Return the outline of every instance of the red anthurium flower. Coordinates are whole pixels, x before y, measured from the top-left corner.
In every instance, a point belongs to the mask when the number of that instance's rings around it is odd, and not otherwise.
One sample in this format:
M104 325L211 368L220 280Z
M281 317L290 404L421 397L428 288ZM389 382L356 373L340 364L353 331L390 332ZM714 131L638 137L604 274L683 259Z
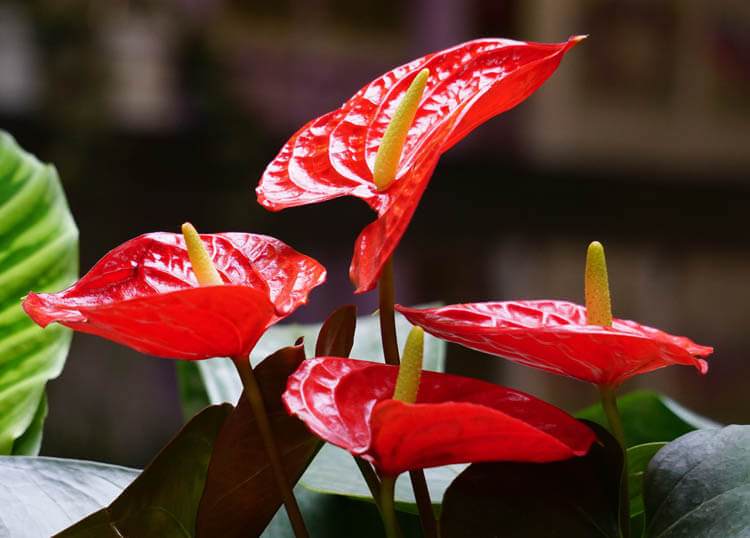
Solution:
M29 293L23 303L24 310L41 327L55 321L78 331L99 335L151 355L192 360L220 356L247 356L265 329L289 314L306 301L309 290L325 281L325 269L314 260L298 253L280 241L267 236L238 233L206 234L201 237L225 285L199 286L190 263L182 234L152 233L135 238L112 250L72 287L55 294Z
M580 35L560 44L538 44L499 39L483 39L470 42L414 60L385 74L364 87L340 108L312 121L300 129L286 144L265 171L257 189L259 203L272 210L318 202L346 195L360 197L378 213L378 219L366 227L357 239L350 275L359 293L372 289L406 228L441 154L486 120L518 104L536 90L556 69L565 53L583 39ZM398 105L417 74L426 67L430 72L414 121L408 133L393 184L380 192L373 181L373 165L384 133Z
M703 375L708 369L707 362L697 357L710 355L714 348L697 345L687 338L669 334L633 321L612 319L612 328L586 324L586 307L563 301L541 300L532 301L495 302L454 305L431 309L409 309L396 304L396 309L406 316L409 321L435 336L477 350L507 358L524 365L602 385L615 386L632 376L674 364L694 365Z
M478 380L433 372L423 371L415 405L392 399L399 367L364 361L331 357L320 357L305 361L289 379L283 400L289 412L298 416L318 436L372 462L385 475L396 475L404 471L462 462L492 461L546 462L566 459L586 453L595 437L591 430L556 407L519 392Z

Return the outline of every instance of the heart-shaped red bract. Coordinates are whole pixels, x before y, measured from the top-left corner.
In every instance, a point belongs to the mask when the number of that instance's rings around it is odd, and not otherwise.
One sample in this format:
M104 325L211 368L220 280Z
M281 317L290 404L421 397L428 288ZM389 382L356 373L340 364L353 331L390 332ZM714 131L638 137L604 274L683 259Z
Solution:
M366 227L357 239L349 274L359 293L372 289L406 229L441 154L486 120L517 105L535 91L556 69L565 53L582 40L580 36L559 44L541 44L498 39L476 40L414 60L383 75L360 90L340 108L310 122L293 135L266 169L257 188L258 201L267 208L273 210L319 202L346 195L360 197L378 213L378 219ZM373 181L373 166L382 137L397 107L415 76L424 68L430 69L430 75L401 157L395 182L380 193Z
M710 355L714 348L697 345L687 338L672 335L630 320L613 319L612 327L586 325L586 307L563 301L541 300L535 301L494 302L454 305L431 309L412 309L396 305L396 309L407 317L409 321L439 338L458 343L467 347L506 358L522 364L601 385L615 386L632 376L674 364L694 365L703 375L708 370L708 363L697 357Z
M101 336L126 345L144 353L163 357L194 360L218 356L247 356L265 329L307 302L308 291L325 281L325 269L314 260L297 252L277 239L266 236L240 233L206 234L201 237L225 285L199 286L192 268L182 235L169 233L150 233L131 240L112 250L72 287L55 294L30 293L23 302L23 308L34 321L43 327L52 322L57 322L76 330Z
M319 437L370 461L386 475L396 475L404 471L455 463L487 461L550 462L585 454L595 437L590 429L558 408L523 393L474 379L426 371L422 373L416 405L391 399L399 370L397 366L333 357L320 357L305 361L289 379L283 400L289 412L298 416Z

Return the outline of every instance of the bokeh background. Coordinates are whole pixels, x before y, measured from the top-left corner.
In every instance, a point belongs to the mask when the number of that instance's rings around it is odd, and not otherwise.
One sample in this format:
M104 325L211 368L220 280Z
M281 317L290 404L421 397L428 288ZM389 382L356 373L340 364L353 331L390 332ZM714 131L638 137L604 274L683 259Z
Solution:
M321 321L338 305L356 302L362 314L375 310L375 293L355 297L347 276L354 238L374 216L364 203L352 198L271 214L257 205L253 190L265 166L299 125L336 107L377 75L412 58L486 35L552 43L583 32L591 35L564 59L558 72L524 104L486 123L444 155L396 254L397 301L407 305L442 299L445 303L549 297L583 302L583 267L587 242L600 239L607 249L615 317L634 319L715 347L707 377L686 366L670 368L626 382L620 393L643 387L658 389L699 412L722 422L750 422L749 363L750 241L747 234L750 197L750 3L743 0L567 0L312 0L239 1L221 0L1 0L0 5L0 127L11 132L26 149L57 166L80 230L81 271L86 272L107 250L139 234L156 230L175 231L187 219L204 232L249 231L274 235L328 266L329 280L291 320L301 322ZM42 454L143 466L183 423L173 362L141 355L97 337L77 334L64 372L48 385L50 407ZM531 393L573 411L597 400L593 387L449 345L449 370L486 377Z

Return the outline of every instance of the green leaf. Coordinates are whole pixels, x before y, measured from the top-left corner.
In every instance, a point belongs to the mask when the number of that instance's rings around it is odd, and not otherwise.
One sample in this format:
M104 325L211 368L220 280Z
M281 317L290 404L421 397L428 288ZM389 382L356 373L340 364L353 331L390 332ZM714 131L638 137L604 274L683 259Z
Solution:
M307 489L315 492L340 495L364 501L373 502L370 492L353 458L347 451L327 443L319 452L310 466L302 476L299 483ZM460 464L425 469L424 471L433 504L439 505L445 491L451 483L468 465ZM395 494L396 508L401 511L417 514L418 513L411 483L407 473L402 473L396 483Z
M635 391L618 398L617 403L623 424L628 447L653 442L668 442L684 434L697 429L714 428L720 425L708 419L691 412L665 396L654 392L646 391ZM593 421L608 428L606 417L600 404L595 404L575 414L576 417Z
M622 467L622 452L616 440L597 425L592 426L603 445L594 444L587 455L559 462L542 464L505 462L472 464L451 485L445 493L440 521L441 535L452 538L479 538L499 536L528 537L546 536L595 537L618 537L619 484Z
M700 430L685 435L670 443L658 452L649 465L644 484L647 536L668 538L685 537L712 537L716 538L750 536L750 437L750 425L732 425L716 430Z
M175 365L177 374L180 397L184 420L186 421L211 404L200 372L199 361L177 360Z
M109 504L122 490L137 477L140 471L123 467L92 462L43 457L0 456L0 537L31 538L48 537L62 530L89 513Z
M236 402L242 390L241 382L230 358L213 358L200 361L177 361L185 414L201 405L202 400L212 403ZM256 345L250 357L253 366L257 365L266 357L281 348L293 345L302 336L307 356L314 356L314 344L321 328L321 324L281 324L270 327ZM356 317L356 332L350 356L358 359L383 362L378 318L371 316ZM444 371L445 364L446 342L425 333L424 350L424 370ZM396 323L400 349L404 344L412 325L401 314L396 313ZM202 385L205 389L205 400L194 389ZM422 307L430 307L436 305L425 305Z
M48 407L46 394L44 393L31 423L25 432L15 440L12 451L12 455L27 455L31 456L39 454L41 444L44 421L48 413Z
M668 443L662 442L655 442L635 446L627 449L627 458L629 485L630 507L630 514L632 518L641 514L644 512L644 507L642 494L643 486L643 479L649 463L655 454Z
M201 494L203 490L212 447L221 428L233 407L227 404L207 408L185 425L179 433L167 444L138 477L119 497L106 508L96 512L59 534L59 538L90 537L102 538L145 537L153 536L192 537L195 533L195 518Z
M241 396L238 405L226 421L214 445L203 494L198 510L196 528L198 536L220 536L224 538L258 536L268 524L280 506L282 502L257 425L257 421L246 398ZM282 349L267 358L255 368L254 374L260 386L268 415L287 476L295 484L322 442L310 432L300 420L287 414L280 397L285 389L287 378L305 358L302 345Z
M377 510L374 504L336 495L329 495L309 491L299 486L294 491L311 537L340 538L383 538L385 530ZM277 513L269 525L259 537L263 538L295 538L287 517L282 508ZM405 537L421 536L421 528L418 516L405 513L396 513L399 525Z
M46 381L59 375L66 358L72 333L69 329L56 325L42 330L22 311L21 300L30 291L57 291L70 285L77 277L77 258L78 232L68 208L56 170L23 151L9 134L0 130L0 410L0 454L12 454L17 439L28 431L30 436L36 436ZM20 442L23 451L38 447L38 443Z

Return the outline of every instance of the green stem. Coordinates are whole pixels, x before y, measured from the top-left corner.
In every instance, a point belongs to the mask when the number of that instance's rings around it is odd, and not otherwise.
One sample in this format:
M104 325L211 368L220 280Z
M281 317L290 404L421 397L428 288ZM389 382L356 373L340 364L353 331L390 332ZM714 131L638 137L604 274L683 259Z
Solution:
M399 351L396 337L394 299L394 276L393 261L390 257L384 268L378 283L379 303L380 326L384 357L386 364L396 365L400 365Z
M292 491L292 487L284 469L260 389L255 376L248 357L233 357L233 361L242 381L245 395L251 406L273 473L293 530L297 538L310 538L307 530L301 513Z
M621 448L623 457L623 464L620 483L620 511L619 515L621 532L623 538L630 538L630 508L628 466L627 457L627 447L625 437L623 424L617 407L615 394L616 390L616 386L603 385L599 385L598 388L602 405L613 435L617 440Z
M386 364L399 365L400 361L396 334L394 300L394 274L393 261L390 257L384 268L378 283L381 337ZM421 524L425 538L437 538L437 527L430 497L423 471L418 470L409 472L419 513Z
M382 518L382 512L380 496L381 487L380 482L371 464L359 457L353 456L356 463L360 471L363 476Z
M401 533L396 518L394 495L396 476L383 476L380 483L380 500L381 514L385 528L387 538L401 538Z
M420 521L423 532L424 538L437 538L438 534L437 523L435 517L427 484L423 470L413 470L409 472L420 517Z

